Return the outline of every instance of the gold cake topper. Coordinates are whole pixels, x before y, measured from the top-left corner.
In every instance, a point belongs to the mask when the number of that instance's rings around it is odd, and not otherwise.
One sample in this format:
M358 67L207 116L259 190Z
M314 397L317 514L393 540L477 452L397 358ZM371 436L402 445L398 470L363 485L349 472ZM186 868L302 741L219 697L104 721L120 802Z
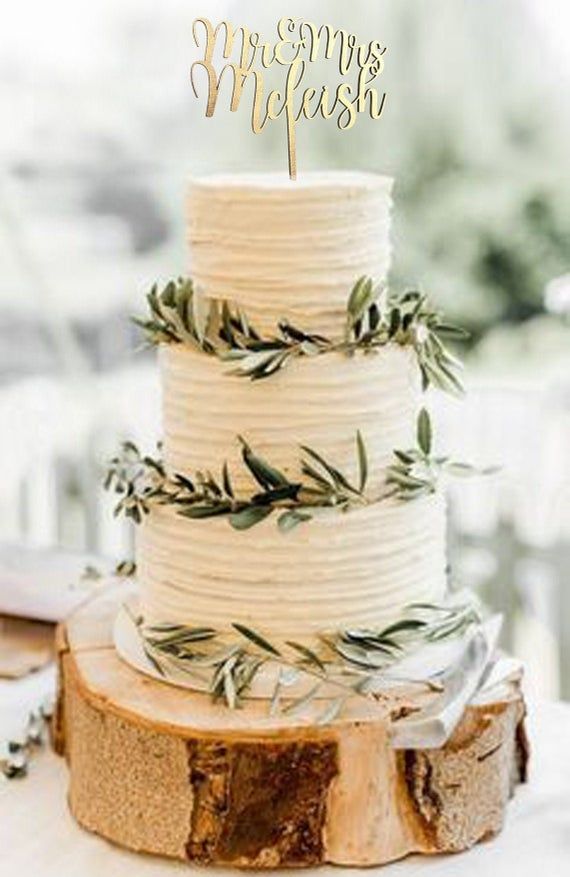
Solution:
M195 45L203 51L203 56L191 65L191 82L194 94L198 98L195 76L197 70L205 71L207 78L207 95L206 118L214 115L224 74L231 70L233 81L229 108L233 113L239 108L247 80L253 80L251 123L254 134L260 134L268 123L286 117L289 177L296 180L297 169L296 126L302 118L311 120L319 115L326 120L336 118L337 127L343 132L353 127L360 113L368 112L372 119L379 119L386 103L386 93L378 91L374 84L383 71L385 48L376 40L361 43L356 35L328 24L318 25L303 19L282 17L277 24L277 41L266 42L259 34L244 26L233 27L229 21L221 21L215 28L207 18L197 18L192 25ZM343 79L333 92L328 85L302 87L309 66L320 60L331 60L338 51L338 67L341 77L356 74L354 83ZM265 98L264 73L276 65L287 69L283 90L271 90ZM222 67L217 71L213 55L218 47L222 53Z

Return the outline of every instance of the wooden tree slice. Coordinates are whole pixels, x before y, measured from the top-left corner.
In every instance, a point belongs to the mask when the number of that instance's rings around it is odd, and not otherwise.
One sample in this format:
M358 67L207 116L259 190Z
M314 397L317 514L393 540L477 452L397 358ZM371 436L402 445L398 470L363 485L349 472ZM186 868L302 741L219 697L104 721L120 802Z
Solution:
M69 804L80 825L128 848L199 863L262 868L321 864L379 865L415 852L428 853L463 850L501 830L505 807L516 783L525 779L527 755L523 701L518 681L502 684L469 706L448 743L441 749L395 751L390 745L390 727L423 704L416 692L401 690L374 703L358 698L329 726L285 715L269 717L266 703L252 700L235 712L213 703L207 695L176 688L138 673L118 658L111 640L112 623L126 586L120 584L81 608L59 631L60 690L54 726L54 745L68 760L70 772Z

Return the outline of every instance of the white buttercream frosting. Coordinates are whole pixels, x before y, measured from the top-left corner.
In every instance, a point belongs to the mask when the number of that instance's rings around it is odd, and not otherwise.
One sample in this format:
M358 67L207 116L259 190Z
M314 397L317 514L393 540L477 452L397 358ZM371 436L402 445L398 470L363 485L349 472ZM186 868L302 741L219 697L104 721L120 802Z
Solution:
M142 592L142 610L147 618L227 628L232 621L244 623L274 636L302 638L340 627L381 624L394 618L410 601L439 599L445 591L445 501L440 493L407 503L390 499L345 513L329 510L285 535L277 529L275 515L246 531L234 531L224 519L192 520L180 516L172 506L154 506L138 532L137 563ZM192 475L197 469L218 473L227 460L236 491L250 491L254 484L241 463L237 435L242 435L259 454L294 479L299 475L299 444L312 446L352 479L356 477L355 434L360 429L369 454L369 496L378 492L394 448L408 448L414 441L416 416L421 402L418 367L412 350L392 344L367 355L331 353L295 360L271 378L255 382L229 374L231 365L178 343L160 346L165 434L164 455L168 471ZM206 295L238 303L262 334L272 333L282 317L304 329L339 337L343 330L348 292L357 278L365 273L380 281L387 273L390 255L389 233L391 179L368 174L309 174L296 183L268 175L204 178L191 181L189 203L190 273Z
M274 515L247 531L235 531L223 519L193 520L180 516L172 506L155 506L138 531L137 572L141 586L142 608L144 617L227 629L232 621L244 623L281 639L307 637L322 631L334 631L340 628L381 624L394 618L408 602L439 599L445 591L445 500L439 494L409 502L388 500L343 514L332 510L284 535L278 530Z
M309 330L339 333L349 292L357 277L368 275L379 281L385 278L389 267L391 250L389 236L392 179L374 174L332 172L305 174L296 183L274 174L199 177L191 180L188 201L188 236L191 260L191 273L197 285L207 295L236 302L242 306L255 326L264 332L273 330L280 319L284 318Z
M198 469L219 473L224 461L228 461L234 482L238 488L251 486L251 480L241 462L238 435L242 435L257 452L292 478L299 475L300 444L311 446L352 479L356 476L356 430L360 430L365 442L369 459L370 489L375 490L383 478L382 470L389 461L395 448L406 449L415 443L415 422L421 399L419 368L412 350L392 344L369 354L358 353L349 358L339 353L327 353L316 357L293 360L283 371L257 382L230 374L231 365L184 346L162 345L160 352L160 364L163 391L164 455L168 470L190 475Z

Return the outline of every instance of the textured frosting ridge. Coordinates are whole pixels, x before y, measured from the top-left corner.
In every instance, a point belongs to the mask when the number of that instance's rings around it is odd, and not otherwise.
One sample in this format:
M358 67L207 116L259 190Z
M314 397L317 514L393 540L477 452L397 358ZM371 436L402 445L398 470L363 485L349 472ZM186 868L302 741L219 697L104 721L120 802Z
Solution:
M366 443L369 461L371 490L377 487L394 448L406 448L413 444L416 418L421 399L420 376L415 356L410 349L392 345L366 355L359 353L350 358L337 353L295 360L285 369L268 379L256 382L230 374L231 365L181 345L163 345L159 355L163 393L164 457L169 471L192 475L198 468L219 472L224 460L228 461L235 486L248 488L252 483L240 460L240 447L236 437L242 434L256 451L291 477L300 475L299 444L312 446L350 477L356 474L355 433L359 428Z
M202 177L191 179L188 200L188 237L193 278L205 294L235 302L243 306L254 325L262 331L272 331L280 319L287 319L303 328L323 333L340 331L349 290L359 276L367 275L381 281L388 272L391 252L389 236L392 179L372 174L337 172L328 174L307 174L295 183L276 175Z
M273 516L248 531L235 531L223 520L196 521L181 517L172 507L155 506L138 533L137 564L145 616L152 620L165 620L227 628L232 621L248 624L277 637L309 637L321 631L335 631L342 627L376 625L392 620L407 602L439 599L445 591L445 503L442 495L433 495L408 503L389 500L343 514L327 510L322 516L287 534L280 533Z
M408 602L439 599L445 591L445 498L439 493L409 502L387 499L343 514L329 508L285 535L278 530L274 515L246 531L235 531L223 519L193 520L180 516L172 506L153 506L137 535L137 563L142 595L142 611L146 618L228 628L231 622L241 622L277 637L305 637L346 626L373 626L392 620ZM394 449L412 446L421 395L418 366L411 349L391 343L373 353L347 356L337 352L295 359L274 376L257 382L230 374L231 364L180 344L161 344L159 357L163 389L164 455L168 472L192 475L198 469L219 474L225 460L229 464L235 491L250 493L254 483L240 461L239 434L262 456L293 479L299 475L300 444L311 446L352 479L356 476L355 434L359 428L366 442L370 473L367 495L377 495ZM204 294L238 303L258 330L269 336L283 317L305 330L339 337L344 329L347 296L357 277L367 274L377 281L386 277L390 258L391 179L368 174L309 174L296 183L270 175L204 178L191 181L188 205L192 276Z

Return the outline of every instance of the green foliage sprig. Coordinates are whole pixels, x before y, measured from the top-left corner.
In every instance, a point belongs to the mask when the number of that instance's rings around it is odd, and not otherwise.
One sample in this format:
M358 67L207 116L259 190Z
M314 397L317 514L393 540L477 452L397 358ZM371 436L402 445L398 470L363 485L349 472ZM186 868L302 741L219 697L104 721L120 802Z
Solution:
M122 513L139 524L149 511L151 502L175 505L180 515L193 519L202 519L224 516L236 530L246 530L276 512L279 530L286 532L311 519L316 510L333 507L345 511L354 506L368 504L365 492L368 476L368 465L365 444L358 431L356 441L358 483L354 484L337 468L311 447L303 446L301 462L302 480L292 480L253 451L244 438L240 437L243 463L259 488L246 497L236 495L227 463L223 465L219 478L210 472L198 472L192 478L179 474L169 477L161 460L142 455L132 442L123 443L120 454L111 460L104 484L106 489L112 489L120 498L115 508L115 515Z
M284 321L279 323L274 335L263 338L250 323L244 312L225 301L204 298L196 291L191 280L182 278L168 283L160 293L155 285L147 297L151 316L146 319L134 318L150 343L174 342L187 343L234 365L233 373L254 380L264 379L279 371L296 358L317 356L331 351L351 356L357 351L371 353L391 343L412 347L416 354L424 389L431 384L447 392L458 394L463 391L459 376L462 366L446 347L445 340L462 338L467 335L461 328L449 324L432 308L426 295L414 290L400 294L390 293L367 277L360 277L348 296L345 326L342 337L334 339L305 331Z
M211 338L217 311L217 303L213 300L206 300L195 291L192 280L179 277L176 281L170 280L159 293L156 283L146 297L150 314L148 318L133 317L133 321L144 331L147 340L153 344L173 342L185 343L209 353L216 353Z
M29 713L25 728L21 739L8 741L6 746L7 750L7 756L0 758L0 772L6 779L17 779L27 776L30 763L35 756L44 746L49 723L53 712L53 704L47 700L35 711Z
M293 480L254 451L243 437L239 437L243 464L258 487L247 495L237 495L228 465L224 462L219 477L210 471L198 471L191 477L180 474L169 475L161 459L142 454L132 442L124 442L119 454L111 460L103 486L120 496L115 508L115 515L123 514L139 525L154 503L174 505L180 515L192 519L226 518L235 530L247 530L275 513L279 530L285 533L310 520L321 510L334 508L343 512L391 498L406 501L435 493L443 475L460 476L487 475L497 471L497 467L480 468L433 453L432 425L427 409L421 408L416 423L416 447L393 451L393 461L385 470L383 487L372 497L366 493L370 469L365 443L360 431L356 433L357 478L355 484L339 469L313 448L301 444L301 478Z
M463 634L468 627L481 621L481 617L478 608L472 603L448 606L428 603L415 603L409 605L400 619L380 630L362 629L342 631L332 642L332 647L347 663L369 670L381 669L424 644L438 642Z
M271 661L276 666L277 676L270 703L270 713L302 714L319 698L324 702L315 719L319 723L332 722L350 697L371 695L382 679L382 675L402 659L428 643L452 639L482 621L479 609L473 602L449 604L414 603L406 607L399 619L385 627L347 630L319 637L310 645L292 640L276 643L257 631L235 622L230 632L223 633L209 626L193 627L175 623L146 625L143 618L134 619L147 658L157 672L167 679L174 669L183 673L209 690L214 700L220 700L231 708L239 707L261 668ZM287 697L287 689L305 679L308 685L299 697ZM436 691L442 690L437 679L414 680Z
M446 474L454 476L464 477L493 474L498 469L494 466L479 468L467 463L454 461L447 456L433 455L433 429L428 411L423 407L419 413L416 426L416 446L405 450L394 450L394 461L386 469L386 482L391 488L391 494L402 500L412 500L435 492L442 476Z
M424 390L433 385L446 392L462 395L463 387L459 376L462 369L462 363L450 353L445 344L445 339L461 339L468 335L460 327L444 322L440 314L433 309L426 295L416 290L407 291L401 294L386 294L386 304L383 309L379 303L383 291L381 287L375 287L370 278L359 278L351 293L348 301L344 343L336 348L351 353L359 349L370 352L391 343L412 347L416 355L422 378L422 385Z

